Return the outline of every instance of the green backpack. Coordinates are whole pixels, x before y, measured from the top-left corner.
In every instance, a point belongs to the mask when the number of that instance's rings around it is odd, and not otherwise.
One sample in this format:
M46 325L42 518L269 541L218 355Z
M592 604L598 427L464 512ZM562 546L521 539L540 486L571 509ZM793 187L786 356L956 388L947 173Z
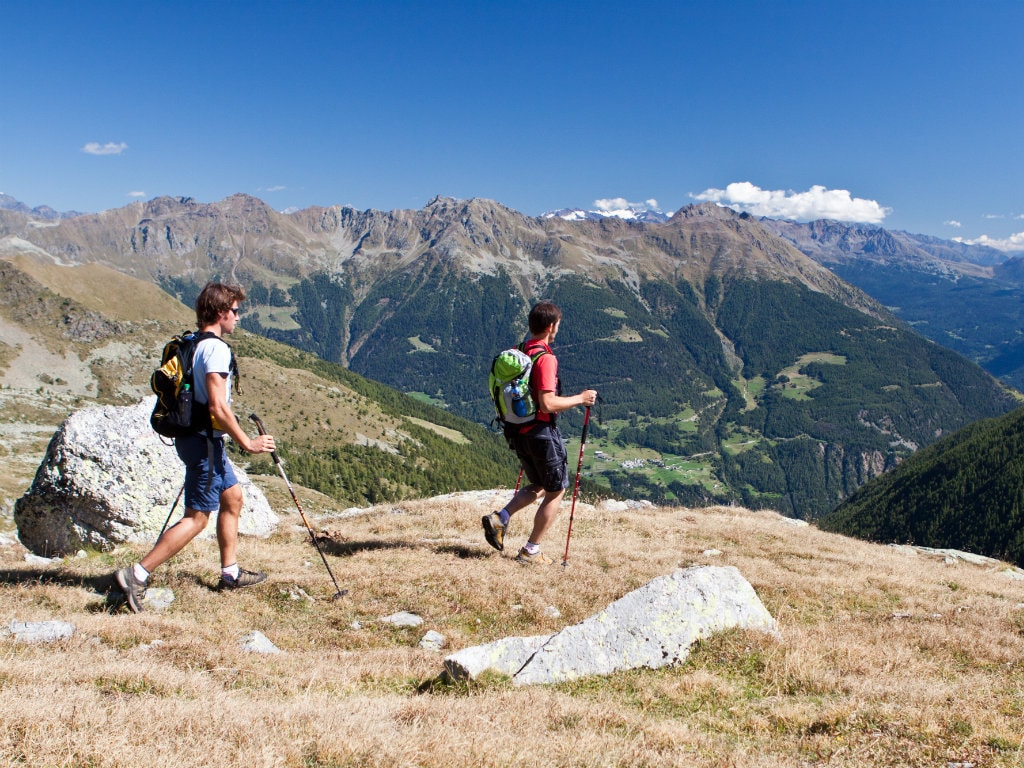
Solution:
M523 425L534 421L537 413L537 407L530 389L530 375L534 364L542 356L548 353L546 349L539 349L531 356L524 351L525 343L500 352L493 360L488 379L488 388L496 410L496 420L505 425Z

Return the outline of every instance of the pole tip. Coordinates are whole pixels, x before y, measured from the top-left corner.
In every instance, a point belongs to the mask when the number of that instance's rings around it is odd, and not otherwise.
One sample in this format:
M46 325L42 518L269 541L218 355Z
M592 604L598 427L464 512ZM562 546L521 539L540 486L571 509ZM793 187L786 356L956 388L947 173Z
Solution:
M332 601L338 600L348 594L348 590L345 589L340 590L333 596Z

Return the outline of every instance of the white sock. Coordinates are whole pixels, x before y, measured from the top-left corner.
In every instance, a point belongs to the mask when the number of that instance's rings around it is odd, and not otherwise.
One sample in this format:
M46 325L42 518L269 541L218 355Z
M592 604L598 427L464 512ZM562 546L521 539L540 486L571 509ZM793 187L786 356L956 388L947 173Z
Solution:
M227 576L234 580L238 578L239 572L239 567L237 563L235 563L229 566L222 567L222 576Z
M133 567L133 570L135 578L142 583L146 582L150 574L140 563L136 563Z
M533 555L537 554L540 550L540 545L532 543L528 541L523 548L529 555Z

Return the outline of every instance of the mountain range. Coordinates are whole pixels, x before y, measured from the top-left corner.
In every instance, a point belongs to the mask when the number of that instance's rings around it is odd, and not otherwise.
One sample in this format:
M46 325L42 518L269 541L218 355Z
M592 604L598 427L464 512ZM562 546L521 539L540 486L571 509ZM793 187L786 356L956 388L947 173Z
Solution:
M42 223L21 212L0 211L0 252L69 266L95 262L160 286L188 305L207 278L240 281L252 290L245 327L256 334L287 343L480 423L494 415L483 383L493 354L523 337L526 311L537 298L553 298L566 313L556 350L566 391L596 386L605 400L590 433L598 453L585 472L595 483L622 493L670 502L737 501L811 519L819 516L922 446L977 419L1005 413L1017 404L1012 394L970 361L922 337L886 306L801 251L790 228L783 235L753 217L710 204L685 207L663 222L528 217L492 201L436 198L419 211L359 211L344 207L311 208L282 215L252 196L234 195L211 205L188 198L159 198L96 214ZM956 248L932 244L932 258L953 262ZM578 434L581 413L564 417L567 434Z
M6 194L0 193L0 210L7 210L25 214L37 219L50 220L54 220L66 218L71 218L83 214L75 211L59 212L52 208L44 205L31 208L25 204Z
M803 253L881 302L923 335L970 358L1018 390L1024 390L1024 252L1008 253L994 248L868 225L821 219L805 223L761 217L762 225L794 244ZM643 222L663 222L670 218L663 213L635 204L626 204L620 209L559 209L542 215L570 220L598 220L611 216Z
M804 224L764 219L762 224L786 239L811 258L880 301L923 335L968 357L1018 390L1024 390L1024 258L990 248L868 226L819 221Z

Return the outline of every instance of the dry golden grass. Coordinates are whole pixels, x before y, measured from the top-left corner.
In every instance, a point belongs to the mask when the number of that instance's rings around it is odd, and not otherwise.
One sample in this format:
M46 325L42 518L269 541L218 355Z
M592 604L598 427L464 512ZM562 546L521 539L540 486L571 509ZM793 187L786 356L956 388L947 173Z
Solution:
M194 321L194 312L155 285L99 263L78 264L73 266L58 265L46 256L36 253L5 257L15 266L58 295L70 298L110 319L146 323L157 317L167 321L188 324Z
M267 489L285 520L274 538L241 542L242 563L271 573L267 583L235 594L215 593L216 554L213 542L197 542L154 575L154 586L172 586L178 599L166 612L131 615L96 592L114 568L140 554L142 547L67 562L50 570L25 564L15 547L0 547L0 622L64 619L78 626L73 638L54 645L27 645L0 638L0 763L40 766L212 766L557 765L658 766L935 765L1020 766L1024 761L1024 588L996 568L944 562L789 524L774 514L727 508L604 511L577 504L568 568L526 569L486 547L478 523L491 504L474 496L387 505L355 518L320 519L329 563L349 596L332 603L332 585L289 499L277 486ZM753 632L728 632L699 645L685 663L672 669L633 672L546 687L516 687L498 676L468 685L441 680L442 655L416 647L427 629L440 631L452 650L510 635L547 633L584 619L614 599L673 568L699 563L736 565L780 623L780 638ZM237 640L254 628L266 634L284 653L266 656L240 650ZM420 614L426 622L417 629L396 628L379 620L402 609ZM568 504L546 550L562 560ZM510 550L525 539L528 517L513 521ZM315 598L315 603L289 597L296 586ZM311 509L329 511L325 498L309 498Z

